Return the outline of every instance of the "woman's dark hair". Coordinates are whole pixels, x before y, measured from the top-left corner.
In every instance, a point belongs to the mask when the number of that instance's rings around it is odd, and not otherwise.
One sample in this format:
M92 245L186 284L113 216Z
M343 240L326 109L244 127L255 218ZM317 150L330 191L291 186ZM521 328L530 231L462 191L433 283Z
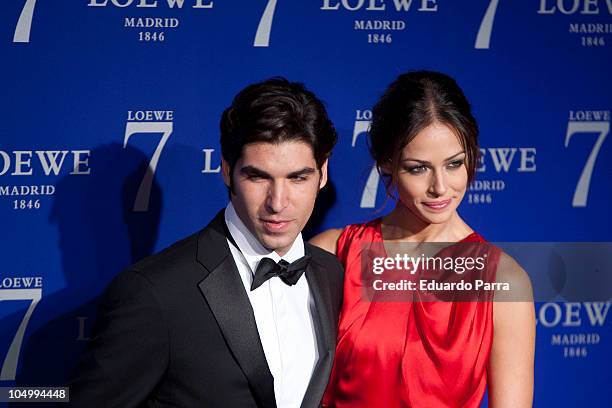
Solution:
M241 158L243 146L257 142L280 143L288 141L301 141L311 146L319 171L329 155L337 140L337 134L322 102L301 83L291 82L279 76L265 81L247 86L235 96L231 106L224 110L220 123L221 136L220 140L222 155L230 167L231 175L236 163Z
M466 166L469 184L474 178L479 154L478 139L478 125L471 112L470 105L462 91L453 78L442 73L430 71L415 71L400 75L387 89L373 109L369 138L370 152L376 163L379 172L384 178L388 194L396 183L403 149L416 135L430 125L439 123L447 126L456 133L466 154ZM391 173L384 171L385 168L391 169Z

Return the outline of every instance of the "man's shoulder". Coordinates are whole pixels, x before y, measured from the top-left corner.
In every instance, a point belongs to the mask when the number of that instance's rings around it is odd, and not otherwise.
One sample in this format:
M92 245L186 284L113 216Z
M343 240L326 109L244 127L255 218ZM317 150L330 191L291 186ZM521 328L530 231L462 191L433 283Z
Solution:
M202 268L198 263L196 258L198 237L199 232L178 241L157 253L142 259L124 270L115 277L107 289L110 293L127 291L138 292L142 290L152 290L156 293L171 293L177 290L184 290L185 285L199 280L203 277Z
M329 268L342 268L341 264L337 257L333 254L329 252L307 242L305 242L305 246L307 251L311 256L313 261L322 266Z
M219 214L210 221L206 227L174 243L157 253L141 260L132 265L129 270L136 272L152 281L164 281L168 279L176 280L176 278L185 276L194 275L194 277L201 277L204 271L203 267L198 260L198 251L202 249L203 241L207 241L214 240L216 235L210 233L218 228ZM211 245L204 245L208 248Z
M174 243L157 253L142 259L131 266L129 269L139 272L146 275L154 274L158 271L163 271L169 268L175 269L185 265L191 264L196 258L198 240L201 230Z
M341 263L335 255L318 247L306 242L305 245L307 253L311 255L311 264L314 263L318 265L317 267L319 276L325 276L326 285L330 288L332 288L332 299L334 299L339 309L342 297L342 293L344 274L344 269Z

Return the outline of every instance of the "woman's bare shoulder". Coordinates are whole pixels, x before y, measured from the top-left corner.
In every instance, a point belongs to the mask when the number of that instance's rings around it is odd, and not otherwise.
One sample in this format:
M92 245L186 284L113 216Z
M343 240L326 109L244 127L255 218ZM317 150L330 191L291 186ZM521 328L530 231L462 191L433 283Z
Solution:
M337 250L337 243L340 236L343 230L339 228L333 228L322 232L310 239L309 242L313 245L317 246L331 253L336 254Z
M508 283L510 290L506 294L499 296L499 300L524 301L533 302L533 297L531 281L526 271L518 264L514 258L504 252L502 252L500 256L499 263L497 270L497 282Z

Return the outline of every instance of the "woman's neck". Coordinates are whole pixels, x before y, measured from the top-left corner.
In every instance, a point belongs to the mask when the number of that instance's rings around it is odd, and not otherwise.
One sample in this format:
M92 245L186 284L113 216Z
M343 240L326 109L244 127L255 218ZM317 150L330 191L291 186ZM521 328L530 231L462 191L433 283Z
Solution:
M438 224L427 223L418 217L411 211L402 205L398 203L393 211L383 218L381 228L383 232L383 240L388 241L419 242L455 242L459 241L474 231L461 219L457 212L454 212L447 222Z

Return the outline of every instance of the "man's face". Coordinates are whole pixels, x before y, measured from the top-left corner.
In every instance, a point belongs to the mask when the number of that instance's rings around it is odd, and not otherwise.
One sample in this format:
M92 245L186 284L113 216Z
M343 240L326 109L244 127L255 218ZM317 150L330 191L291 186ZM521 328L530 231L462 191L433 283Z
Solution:
M312 149L307 143L299 141L289 141L276 144L261 142L248 144L243 147L242 155L234 167L232 176L227 162L222 161L223 177L226 185L230 186L230 177L233 177L233 190L231 201L237 213L245 225L265 248L276 251L281 257L289 250L295 239L304 227L311 215L318 192L327 182L327 160L323 165L319 173Z

